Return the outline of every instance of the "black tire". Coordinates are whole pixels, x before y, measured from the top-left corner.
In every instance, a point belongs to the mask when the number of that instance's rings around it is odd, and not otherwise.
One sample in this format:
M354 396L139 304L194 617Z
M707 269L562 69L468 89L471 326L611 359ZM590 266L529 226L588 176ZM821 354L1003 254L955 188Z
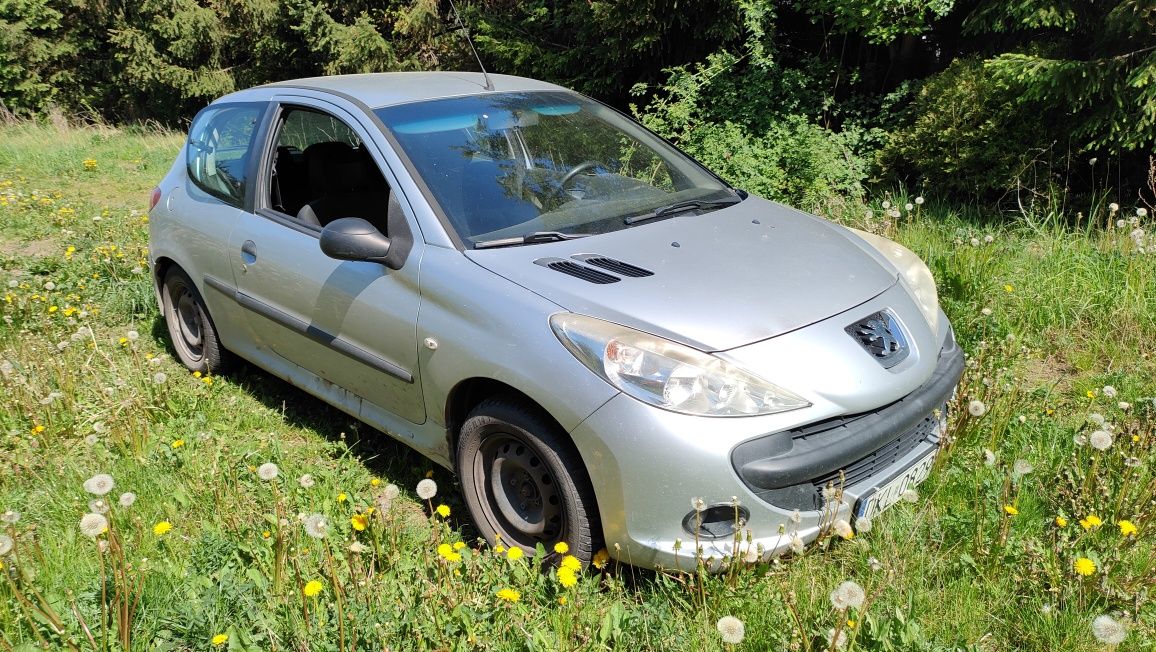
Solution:
M477 528L491 544L520 547L530 553L540 541L554 558L553 547L559 540L568 544L569 552L587 565L601 544L601 534L594 494L581 459L569 440L553 421L539 410L521 401L506 399L487 399L474 408L461 427L457 447L457 468L465 501Z
M161 289L161 299L163 315L175 350L180 361L190 370L205 373L216 373L224 369L230 361L230 354L221 346L215 326L196 287L186 273L178 267L172 267L165 275Z

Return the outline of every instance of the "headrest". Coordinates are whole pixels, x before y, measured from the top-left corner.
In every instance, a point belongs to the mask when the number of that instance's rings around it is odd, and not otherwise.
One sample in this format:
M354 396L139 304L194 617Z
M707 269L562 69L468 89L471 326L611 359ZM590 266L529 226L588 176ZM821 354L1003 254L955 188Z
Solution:
M318 194L338 193L359 190L366 184L366 156L360 151L343 142L324 142L311 145L304 150L304 154L311 191Z

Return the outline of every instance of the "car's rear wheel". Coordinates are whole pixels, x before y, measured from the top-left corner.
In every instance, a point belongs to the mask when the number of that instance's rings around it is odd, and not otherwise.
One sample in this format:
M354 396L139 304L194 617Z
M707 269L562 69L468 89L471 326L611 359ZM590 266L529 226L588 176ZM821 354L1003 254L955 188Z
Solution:
M594 495L581 459L556 424L539 410L521 401L491 398L479 404L469 415L461 427L457 450L457 466L465 500L475 524L488 541L531 551L541 542L550 553L557 542L566 542L570 553L588 564L599 544L600 535Z
M188 275L181 268L173 267L165 275L161 290L162 308L166 324L176 352L182 363L193 372L210 373L220 371L229 362L229 354L220 344L218 334L201 297Z

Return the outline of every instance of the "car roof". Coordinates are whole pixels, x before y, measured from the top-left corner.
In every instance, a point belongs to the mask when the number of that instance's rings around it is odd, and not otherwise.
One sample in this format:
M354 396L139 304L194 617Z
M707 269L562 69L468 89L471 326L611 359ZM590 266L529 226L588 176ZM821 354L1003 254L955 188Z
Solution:
M491 92L546 91L568 90L563 87L541 81L509 75L489 74L492 89L487 89L485 76L481 73L467 72L391 72L313 77L277 82L260 87L265 89L302 88L342 94L352 97L373 108L426 100L458 96L473 95Z

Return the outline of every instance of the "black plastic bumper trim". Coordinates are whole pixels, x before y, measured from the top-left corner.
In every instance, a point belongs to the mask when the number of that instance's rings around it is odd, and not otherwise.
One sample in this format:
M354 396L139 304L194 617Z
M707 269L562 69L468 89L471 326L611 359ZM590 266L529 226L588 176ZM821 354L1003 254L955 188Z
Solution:
M913 429L930 414L949 400L962 375L964 364L963 353L950 335L949 339L941 351L937 366L931 377L920 387L898 401L874 411L857 415L840 417L744 442L732 450L732 463L744 483L757 493L788 488L837 471L883 447L900 435Z

